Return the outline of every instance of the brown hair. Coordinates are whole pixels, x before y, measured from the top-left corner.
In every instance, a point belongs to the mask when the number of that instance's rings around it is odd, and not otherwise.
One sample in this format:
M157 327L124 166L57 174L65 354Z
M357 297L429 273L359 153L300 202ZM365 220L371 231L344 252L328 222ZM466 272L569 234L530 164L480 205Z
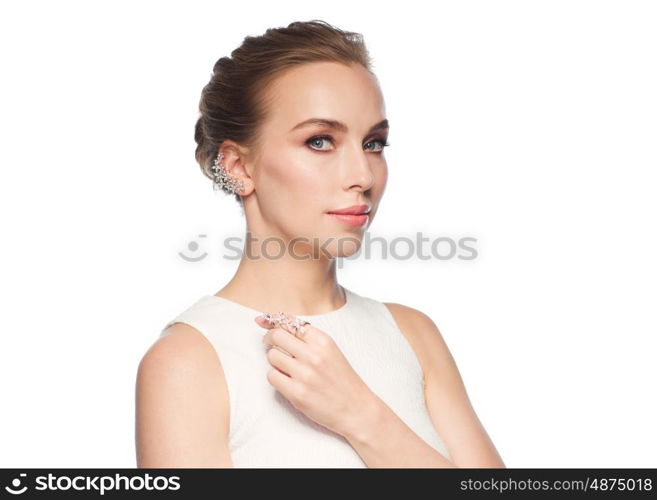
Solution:
M286 27L270 28L261 36L247 36L239 47L232 51L231 57L221 57L214 65L210 81L203 88L199 104L200 114L195 126L196 160L207 177L214 179L210 168L223 141L229 139L248 148L257 148L259 141L258 130L267 113L267 103L264 96L267 85L288 68L310 62L327 61L347 64L358 63L371 72L371 61L361 34L338 29L321 20L313 20L305 22L292 22ZM240 202L240 196L235 194L236 201Z

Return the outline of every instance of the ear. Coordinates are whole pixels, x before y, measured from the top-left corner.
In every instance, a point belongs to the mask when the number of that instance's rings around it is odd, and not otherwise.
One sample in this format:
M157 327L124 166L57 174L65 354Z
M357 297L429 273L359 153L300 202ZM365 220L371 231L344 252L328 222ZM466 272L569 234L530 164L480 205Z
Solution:
M223 153L222 165L224 165L228 173L243 183L244 189L236 193L242 196L248 196L254 189L254 184L250 174L253 168L250 158L248 149L228 139L223 141L218 151Z

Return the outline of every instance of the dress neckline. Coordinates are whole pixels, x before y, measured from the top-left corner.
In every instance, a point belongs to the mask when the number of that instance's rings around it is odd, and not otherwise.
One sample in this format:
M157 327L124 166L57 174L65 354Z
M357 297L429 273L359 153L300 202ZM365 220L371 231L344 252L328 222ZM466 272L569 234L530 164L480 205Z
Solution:
M353 294L349 289L341 285L339 285L342 289L346 299L345 304L334 310L319 314L312 315L294 314L293 312L285 311L287 313L298 318L305 318L316 319L330 317L345 312L351 305L353 301ZM261 311L237 302L231 299L230 299L212 294L207 296L209 298L230 304L241 309L253 313L254 315L259 315L264 312L268 312L273 314L279 311Z

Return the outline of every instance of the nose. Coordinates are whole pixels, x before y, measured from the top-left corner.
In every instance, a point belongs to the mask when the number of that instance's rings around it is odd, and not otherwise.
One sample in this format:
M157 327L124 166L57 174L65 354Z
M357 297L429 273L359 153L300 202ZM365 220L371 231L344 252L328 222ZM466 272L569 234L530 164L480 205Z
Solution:
M375 182L375 177L372 169L371 158L374 153L369 153L365 151L360 143L356 143L353 147L347 148L346 158L344 158L345 169L344 182L346 188L349 189L356 187L363 191L369 190Z

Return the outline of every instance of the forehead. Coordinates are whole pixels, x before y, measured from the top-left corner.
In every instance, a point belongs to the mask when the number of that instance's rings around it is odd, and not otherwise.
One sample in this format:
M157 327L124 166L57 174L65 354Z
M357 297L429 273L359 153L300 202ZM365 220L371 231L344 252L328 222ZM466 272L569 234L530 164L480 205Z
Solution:
M276 78L267 89L269 124L276 127L287 127L282 131L286 132L299 122L314 116L329 117L358 125L371 126L373 121L378 121L385 116L383 96L375 76L360 64L347 65L333 62L313 62L290 68Z

